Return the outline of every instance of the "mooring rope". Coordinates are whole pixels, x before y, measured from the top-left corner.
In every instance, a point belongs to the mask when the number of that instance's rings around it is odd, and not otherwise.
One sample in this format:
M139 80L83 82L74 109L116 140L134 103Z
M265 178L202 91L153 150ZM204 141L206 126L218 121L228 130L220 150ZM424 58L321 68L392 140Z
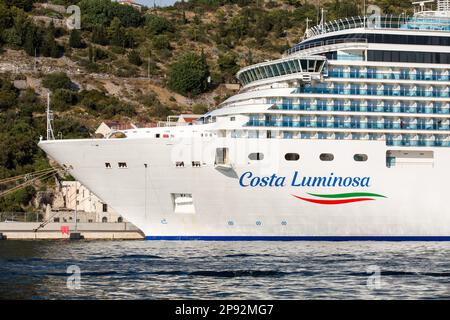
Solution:
M44 172L39 174L35 176L31 179L24 182L12 188L0 193L0 197L6 196L7 195L18 190L31 184L37 180L44 180L48 178L49 178L55 174L56 174L57 170L55 170L48 172Z
M55 171L59 170L58 169L52 168L47 168L45 169L40 170L33 172L24 174L13 177L5 178L0 180L0 184L5 184L14 182L22 179L26 179L27 177L28 176L32 178L36 175L43 173Z

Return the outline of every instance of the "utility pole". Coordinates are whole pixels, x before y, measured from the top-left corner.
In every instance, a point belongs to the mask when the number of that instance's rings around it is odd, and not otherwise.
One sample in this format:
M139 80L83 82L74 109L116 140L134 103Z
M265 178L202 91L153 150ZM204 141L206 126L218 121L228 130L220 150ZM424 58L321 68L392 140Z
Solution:
M47 112L46 110L47 116L47 140L55 140L52 126L53 118L53 113L50 108L50 92L47 92Z
M78 205L78 182L75 182L75 229L75 233L77 233L77 225Z
M150 79L150 55L148 58L148 69L147 67L148 75L148 79Z
M78 181L76 181L75 184L75 228L73 232L70 232L69 239L72 240L79 240L84 238L78 231L78 221L77 223L78 217Z

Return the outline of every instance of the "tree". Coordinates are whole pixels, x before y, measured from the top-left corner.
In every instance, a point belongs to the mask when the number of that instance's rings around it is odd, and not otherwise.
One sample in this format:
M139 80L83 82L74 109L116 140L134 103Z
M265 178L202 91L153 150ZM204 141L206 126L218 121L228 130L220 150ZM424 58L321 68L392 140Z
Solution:
M97 25L93 27L93 28L91 40L94 43L101 45L106 45L109 43L105 29L103 26L104 25Z
M184 95L197 95L207 90L208 86L208 78L210 74L206 59L204 54L198 55L192 52L190 52L181 57L178 61L170 66L169 71L169 77L168 86L173 90Z
M232 52L227 52L224 54L219 56L218 61L218 65L220 69L224 74L227 81L234 79L235 74L238 72L240 67L237 63L237 55Z
M164 32L174 32L175 28L171 21L170 21L163 17L151 14L147 14L149 15L146 15L146 25L149 32L154 35L163 33Z
M51 90L52 91L54 91L58 89L71 89L72 85L72 83L70 79L67 75L66 73L60 72L56 72L47 75L43 78L42 82L43 86Z
M13 18L11 12L6 6L4 3L0 2L0 30L5 30L13 26Z
M34 0L7 0L6 3L9 7L16 7L24 10L25 11L31 11L33 7Z
M129 6L125 6L110 0L83 0L78 3L83 14L83 25L87 25L88 27L96 25L103 25L107 26L110 24L114 17L117 17L125 27L137 27L142 26L143 22L142 14L135 9Z
M24 44L24 49L27 54L31 56L35 56L35 55L39 54L39 49L42 39L41 41L41 36L38 32L38 30L34 27L30 27L27 31L25 35Z
M151 41L152 47L157 50L169 50L171 49L170 42L167 36L165 35L157 35L153 37Z
M56 58L60 57L62 52L62 48L56 43L53 32L49 30L45 32L40 50L41 54L47 57L51 57Z
M16 104L17 95L18 95L17 91L11 83L7 80L0 79L0 112L4 109L8 109Z
M125 36L125 31L121 24L121 21L116 16L112 21L109 29L109 33L112 45L117 46L125 47L125 39L124 34Z
M202 115L208 112L208 107L206 105L202 104L194 104L192 108L192 112L195 114L200 115Z
M15 105L16 101L16 94L12 91L0 90L0 111L4 110L2 109L7 109Z
M138 52L134 50L132 50L128 55L128 61L132 64L133 64L137 66L141 66L143 62Z
M64 111L68 109L77 102L77 95L74 91L66 89L56 89L53 94L52 97L51 104L52 102L52 108L55 110L60 111Z
M72 29L70 34L69 41L69 46L73 48L84 48L85 46L85 44L82 39L80 31L76 29Z

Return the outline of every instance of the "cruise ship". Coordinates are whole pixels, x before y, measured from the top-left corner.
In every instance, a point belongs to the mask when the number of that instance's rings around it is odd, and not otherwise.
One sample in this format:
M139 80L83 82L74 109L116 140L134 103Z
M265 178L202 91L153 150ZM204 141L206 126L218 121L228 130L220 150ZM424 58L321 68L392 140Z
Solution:
M446 240L450 240L450 208L448 204L450 173L450 0L438 0L429 11L429 1L419 3L413 15L378 15L354 17L322 23L306 30L305 38L278 59L245 67L236 74L241 84L240 91L190 125L176 125L172 122L157 127L119 131L101 139L46 139L38 145L71 174L129 221L141 229L149 240Z

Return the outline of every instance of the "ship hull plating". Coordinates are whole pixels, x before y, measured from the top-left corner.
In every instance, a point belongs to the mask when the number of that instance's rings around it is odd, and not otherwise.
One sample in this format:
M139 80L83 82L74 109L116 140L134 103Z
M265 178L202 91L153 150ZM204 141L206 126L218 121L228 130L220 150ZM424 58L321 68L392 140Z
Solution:
M40 142L41 148L62 165L77 179L129 221L142 230L148 239L157 240L422 240L450 240L450 209L447 204L447 187L450 176L450 151L446 148L386 146L384 141L275 139L204 138L178 139L135 139L63 140ZM216 153L217 148L227 148L229 162L221 166L217 162ZM392 153L405 154L404 162L398 161L387 166L387 156ZM292 161L285 159L286 153L297 153L300 159ZM333 161L321 161L321 154L333 154ZM366 161L355 161L355 154L368 156ZM187 197L188 205L178 202L177 196ZM249 159L250 153L260 153L259 160ZM409 157L408 153L418 154L418 158ZM119 163L125 163L126 167L119 167Z

